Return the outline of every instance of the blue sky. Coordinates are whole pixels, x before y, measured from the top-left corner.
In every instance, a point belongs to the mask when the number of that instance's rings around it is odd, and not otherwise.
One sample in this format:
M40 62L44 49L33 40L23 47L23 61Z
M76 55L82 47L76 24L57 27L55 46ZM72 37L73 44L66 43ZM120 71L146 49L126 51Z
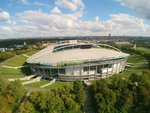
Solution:
M149 23L150 17L150 0L145 0L141 2L141 0L84 0L0 0L0 38L16 38L42 36L77 36L81 35L85 36L92 35L107 35L110 33L113 35L131 35L136 36L140 35L149 36L150 27Z

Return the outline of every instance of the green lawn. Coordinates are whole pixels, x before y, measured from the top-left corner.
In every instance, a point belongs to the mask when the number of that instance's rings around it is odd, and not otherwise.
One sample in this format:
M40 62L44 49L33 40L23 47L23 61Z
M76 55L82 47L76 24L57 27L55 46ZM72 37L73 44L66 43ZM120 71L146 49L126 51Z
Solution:
M12 66L21 66L25 64L27 57L26 57L22 55L18 55L16 56L11 58L3 62L3 65Z
M12 69L8 68L0 67L0 77L4 77L4 75L6 79L13 78L20 78L25 76L24 72L25 72L29 71L25 68L21 69ZM18 55L16 56L11 58L3 62L2 61L3 65L14 66L20 66L24 64L27 58L28 57L26 57L22 55ZM60 88L66 85L70 87L73 87L73 83L71 82L57 82L47 87L45 87L49 89ZM47 80L42 80L39 82L37 82L26 85L25 86L36 88L38 88L43 85L49 83L49 81ZM37 52L39 51L37 50L38 51L33 51L28 53L24 53L29 56L30 56L36 53ZM21 82L25 82L26 80L25 81L21 81Z
M13 75L16 74L14 75L23 74L21 69L14 69L8 68L0 67L0 74L11 74Z
M136 67L128 68L127 68L123 71L124 72L117 74L123 78L128 79L131 74L134 73L140 74L142 71L148 69L148 64L147 66L148 62L143 56L135 54L134 54L130 56L129 55L127 62L130 63L134 63L132 64ZM111 78L106 78L106 79L108 82L111 81Z
M4 77L5 75L5 78L19 78L24 76L25 75L22 71L21 69L12 69L0 67L0 77Z
M49 83L49 81L47 80L42 80L44 79L41 80L38 82L33 83L25 85L26 86L33 87L34 88L38 88L43 85Z
M73 86L73 82L62 82L58 81L60 82L55 82L55 83L45 88L55 89L53 88L62 88L63 86L67 86L72 88Z
M147 66L148 62L144 57L143 57L139 55L135 54L134 54L130 56L129 57L127 61L129 63L133 63L133 64L135 67L130 68L126 68L125 71L122 71L124 72L117 74L123 78L128 79L131 74L134 73L140 74L142 71L148 69L148 64ZM111 82L111 78L107 78L105 79L109 82Z
M34 50L36 51L32 51L24 54L27 54L25 55L31 56L39 51L40 50Z
M137 47L136 50L143 51L145 53L150 53L150 49L148 48L141 47Z
M17 69L5 68L0 66L0 77L6 76L4 77L7 78L16 78L20 77L18 78L22 77L27 74L28 76L30 73L30 72L28 68ZM21 65L25 64L27 57L26 57L22 55L16 55L16 56L9 59L1 63L1 65L14 66L14 67L17 66L23 66ZM34 51L26 53L27 55L31 55L37 52L39 50L35 51Z
M60 88L64 86L67 86L72 88L73 86L73 82L55 82L55 83L44 88L50 89L49 88L51 89ZM41 86L50 82L51 81L45 80L42 79L41 81L29 84L25 85L26 86L34 88L40 88L40 86Z
M27 59L27 57L26 57L21 54L22 55L17 55L3 62L2 61L3 65L12 66L16 67L14 66L20 66L24 65ZM33 52L24 53L29 56L30 56L34 54L40 50L35 50L37 51L31 51Z
M6 74L8 75L0 75L0 77L4 78L3 77L6 79L17 78L21 78L26 76L22 75L12 75Z
M135 54L134 54L130 56L129 57L127 61L127 62L132 63L137 63L144 62L146 59L143 57L139 55Z
M118 75L121 75L122 77L123 78L129 78L129 76L133 73L135 73L140 74L143 70L148 69L148 64L147 66L148 62L143 56L135 54L134 54L130 56L129 57L127 61L127 62L132 63L133 63L135 67L130 68L126 68L126 70Z

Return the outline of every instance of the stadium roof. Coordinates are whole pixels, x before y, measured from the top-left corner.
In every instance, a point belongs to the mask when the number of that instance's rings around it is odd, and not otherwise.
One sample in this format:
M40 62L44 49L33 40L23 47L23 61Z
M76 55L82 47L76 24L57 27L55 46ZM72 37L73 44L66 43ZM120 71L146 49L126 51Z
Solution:
M71 49L57 52L53 52L53 49L55 45L52 45L43 50L33 55L27 59L27 62L30 63L46 64L51 65L55 65L62 62L68 62L85 61L101 60L114 59L119 58L123 58L129 56L129 54L108 49L101 48L97 48L81 49Z

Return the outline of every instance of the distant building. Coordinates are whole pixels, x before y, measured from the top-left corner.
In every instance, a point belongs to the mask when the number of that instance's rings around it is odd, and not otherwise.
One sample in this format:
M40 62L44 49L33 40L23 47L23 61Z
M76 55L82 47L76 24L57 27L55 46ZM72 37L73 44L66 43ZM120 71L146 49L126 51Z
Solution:
M109 33L109 39L111 37L111 33Z
M27 45L25 41L24 44L25 47Z
M24 45L14 45L16 49L17 48L20 49L24 47Z
M5 48L0 48L1 53L2 52L5 52Z
M2 52L9 51L7 50L12 51L15 49L11 48L0 48L0 51Z
M117 45L131 45L131 43L126 41L121 41L123 42L113 42Z
M134 49L136 49L136 44L134 44Z
M129 55L120 51L114 47L108 45L108 47L112 48L114 49L106 49L99 45L98 45L91 43L84 43L80 42L80 43L74 40L75 41L69 41L57 44L55 44L51 45L37 53L33 55L27 59L27 63L30 64L32 71L36 74L46 79L55 79L65 81L73 81L78 79L82 80L87 79L96 79L108 77L112 75L113 74L122 72L125 69L126 61Z

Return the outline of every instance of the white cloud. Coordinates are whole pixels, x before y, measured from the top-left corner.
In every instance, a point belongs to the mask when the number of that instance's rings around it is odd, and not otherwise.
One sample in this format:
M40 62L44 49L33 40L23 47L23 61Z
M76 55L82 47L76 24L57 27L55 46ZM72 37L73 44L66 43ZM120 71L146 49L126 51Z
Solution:
M29 2L29 0L17 0L19 1L23 4L25 5L29 5L42 6L46 6L46 7L50 5L44 3L35 1L36 2Z
M82 1L83 0L55 0L55 4L59 7L61 7L65 8L70 9L70 10L75 12L76 11L82 11L84 9L84 5Z
M116 0L118 1L125 6L127 6L135 10L136 12L145 17L148 19L150 19L150 12L149 14L150 10L150 0Z
M60 9L58 7L54 7L51 11L51 13L56 14L61 14L62 13Z
M2 11L0 13L0 23L6 23L15 24L15 21L12 20L8 12Z
M95 18L95 21L99 22L97 21L99 21L99 17L97 15Z
M10 18L10 17L9 13L8 13L4 11L3 11L1 12L0 13L0 22L7 22Z
M55 14L44 13L40 11L26 11L20 14L18 14L18 15L22 22L28 23L39 26L39 25L41 26L42 25L50 27L48 28L52 28L54 27L58 29L67 29L71 27L72 26L77 26L75 25L78 20L79 17L75 14L63 14L59 15Z
M20 2L26 5L27 5L31 4L26 0L19 0Z
M134 36L137 35L150 35L149 30L150 30L150 26L145 24L143 19L141 19L131 16L127 14L112 14L111 17L111 19L106 21L107 22L104 22L105 25L107 30L110 32L112 32L114 34L119 34L134 35Z
M71 14L61 14L45 13L41 11L34 11L30 10L32 11L26 11L22 13L18 14L20 21L24 22L28 25L24 26L13 26L5 28L3 28L3 34L5 30L5 34L16 37L33 36L68 36L66 35L72 36L97 35L107 35L110 33L113 35L124 35L122 34L129 35L150 35L149 30L150 32L150 26L145 24L143 19L137 18L134 17L127 14L114 14L110 15L111 18L105 21L101 21L97 16L97 21L83 21L79 18L81 17L75 13Z

